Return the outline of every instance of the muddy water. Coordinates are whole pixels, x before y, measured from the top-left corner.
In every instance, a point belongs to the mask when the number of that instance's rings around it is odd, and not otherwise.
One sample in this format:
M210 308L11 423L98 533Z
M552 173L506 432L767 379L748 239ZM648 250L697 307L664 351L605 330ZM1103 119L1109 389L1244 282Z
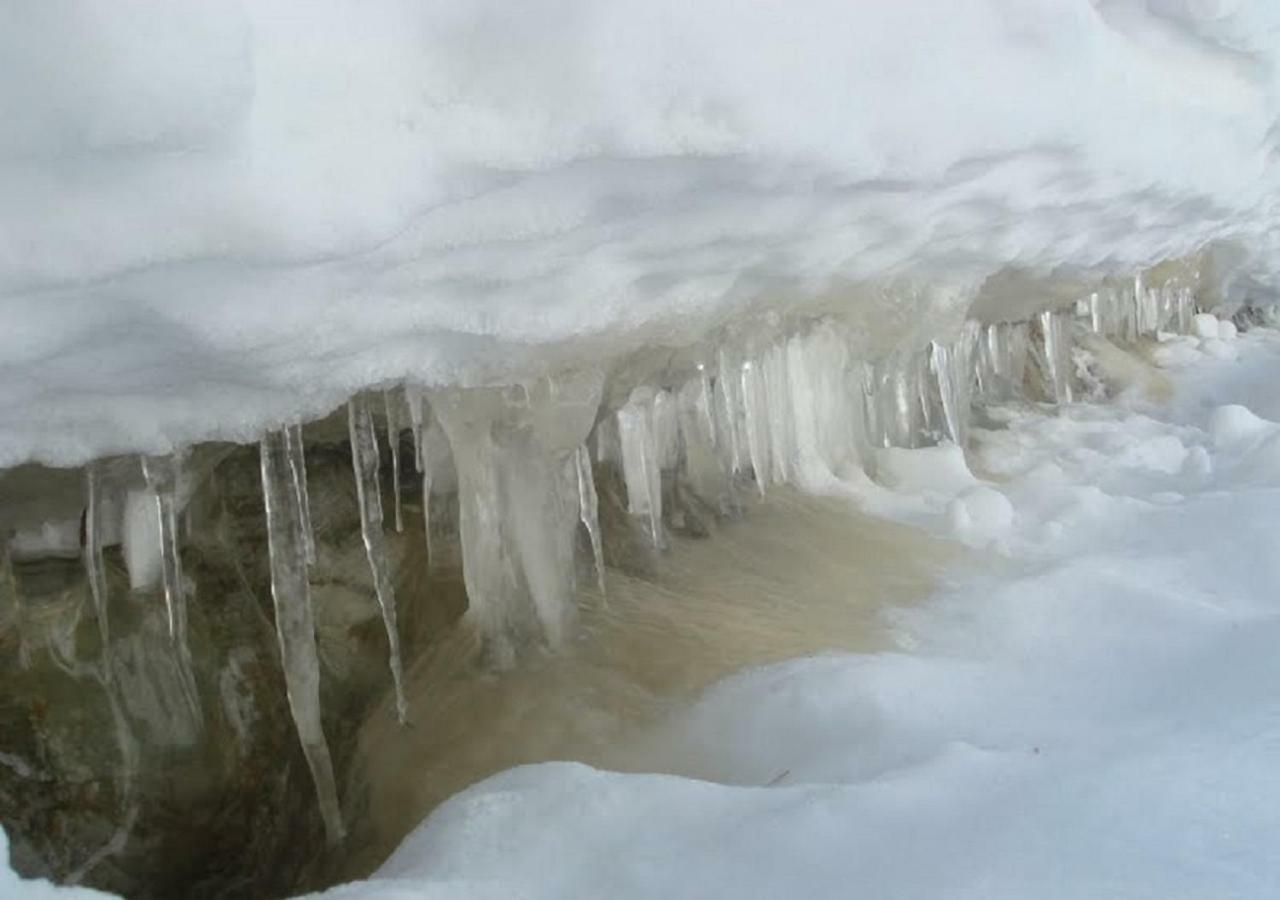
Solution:
M674 538L651 577L608 572L607 597L586 594L575 640L559 654L542 653L506 673L483 672L476 666L473 642L458 629L424 653L406 677L413 723L401 729L387 710L378 710L360 730L347 794L354 830L338 878L366 875L436 805L472 783L511 766L553 760L575 760L602 767L634 771L677 771L682 761L646 749L646 731L718 679L744 667L822 651L885 649L893 643L882 613L891 606L912 603L928 594L942 568L955 561L958 548L912 529L863 516L842 502L777 491L742 519L720 526L711 538Z

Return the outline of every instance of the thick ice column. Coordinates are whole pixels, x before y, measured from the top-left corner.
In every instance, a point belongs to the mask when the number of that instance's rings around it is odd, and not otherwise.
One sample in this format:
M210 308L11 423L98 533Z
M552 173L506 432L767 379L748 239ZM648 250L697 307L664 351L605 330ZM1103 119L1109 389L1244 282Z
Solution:
M401 471L400 442L401 424L395 397L390 390L383 393L388 441L392 466L394 525L397 533L402 533L404 529L401 490Z
M290 456L288 429L264 435L260 448L261 478L266 512L272 595L288 700L298 736L312 776L328 840L335 844L343 838L344 833L330 753L323 733L319 689L320 672L308 578L299 481Z
M806 490L820 491L832 479L847 470L850 464L859 465L865 448L858 422L861 418L864 393L864 366L850 366L848 345L842 336L829 326L820 326L809 333L791 338L785 345L785 356L788 369L787 381L790 391L791 440L793 457L792 477L797 485Z
M648 519L651 539L655 547L662 547L662 511L661 478L658 458L658 448L654 438L652 417L655 395L651 388L640 386L633 391L627 403L616 414L624 480L627 491L629 513Z
M400 645L393 583L383 527L383 514L379 476L378 449L372 414L364 397L357 395L348 404L350 439L356 482L362 534L389 643L389 662L394 684L398 720L403 723L407 720L407 708L403 686Z
M564 639L572 607L576 530L583 517L592 518L590 472L582 470L583 445L597 414L603 381L598 373L582 372L541 379L531 385L500 389L452 390L433 396L433 409L448 436L458 474L464 573L468 596L468 616L483 634L498 665L510 664L521 644L540 633L554 646Z
M86 507L85 511L84 564L97 619L102 642L102 650L105 657L109 649L108 594L103 557L102 540L101 476L97 463L90 463L85 471Z
M297 495L300 517L300 525L307 563L314 566L316 559L316 548L310 506L302 431L302 427L300 423L286 427L284 436L292 480Z
M182 460L177 454L165 457L143 457L142 462L144 476L150 490L154 494L159 536L162 581L168 615L168 625L170 636L186 656L187 609L181 562L177 512L177 486Z
M595 486L589 451L584 443L578 447L574 455L579 499L579 517L588 534L592 549L594 566L600 591L603 596L605 592L603 548L598 517L598 496Z

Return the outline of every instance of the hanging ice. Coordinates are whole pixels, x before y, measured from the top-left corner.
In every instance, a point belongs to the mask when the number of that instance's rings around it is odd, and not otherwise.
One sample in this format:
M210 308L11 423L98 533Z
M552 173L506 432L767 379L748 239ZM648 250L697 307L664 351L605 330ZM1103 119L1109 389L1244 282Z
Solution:
M402 533L404 529L401 490L400 436L401 426L396 407L396 400L391 391L384 391L383 395L387 429L387 434L392 466L394 525L397 533Z
M603 383L600 374L588 371L541 378L531 385L500 389L456 389L432 396L432 406L449 439L458 476L464 577L468 596L468 617L484 637L493 663L509 666L521 646L540 633L553 647L564 640L572 606L575 536L588 495L581 448L595 420Z
M750 360L742 364L740 375L742 401L748 453L758 492L763 497L770 478L768 420L764 392L757 366Z
M661 476L658 460L658 449L653 432L653 413L655 394L651 388L640 386L633 391L627 403L616 414L624 480L626 486L629 512L633 515L648 518L651 541L656 548L662 546L662 511Z
M272 595L289 707L315 786L318 804L329 841L334 844L345 837L330 754L322 727L319 687L320 673L308 579L306 545L303 530L302 491L289 447L289 429L264 435L260 448L261 479L266 513Z
M1046 398L1053 403L1069 403L1073 400L1070 337L1070 319L1068 315L1054 310L1047 310L1040 313L1036 318L1039 329L1040 342L1037 348L1037 359L1042 373Z
M302 431L301 423L286 427L284 434L292 480L297 496L300 515L300 525L307 563L314 566L316 559L316 548L310 506Z
M585 444L581 444L575 453L575 461L579 500L579 509L580 519L588 534L592 549L594 565L600 592L605 593L603 552L598 517L598 499L591 464L590 455Z
M718 354L718 372L714 387L717 441L719 451L727 456L726 462L731 474L738 475L743 469L741 441L740 380L737 363L730 356L727 350L721 349Z
M393 679L398 720L403 724L407 718L407 707L403 686L400 644L393 583L383 527L383 513L379 474L378 448L373 418L365 398L357 395L348 404L350 441L356 482L362 535L374 582L375 591L381 610L389 645L389 663Z
M142 462L144 477L155 498L159 537L162 580L168 615L168 626L171 639L186 653L187 610L181 563L178 529L176 492L181 462L178 455L163 457L143 457Z
M430 510L432 486L433 481L431 462L428 451L424 408L425 398L422 389L415 386L406 386L405 393L409 414L415 453L415 466L421 477L422 487L422 511L424 535L427 548L429 566L435 566L438 561L433 546Z
M90 463L85 469L86 493L85 528L83 553L87 578L92 596L102 642L102 650L105 659L109 648L108 593L102 550L102 518L100 472L97 463Z

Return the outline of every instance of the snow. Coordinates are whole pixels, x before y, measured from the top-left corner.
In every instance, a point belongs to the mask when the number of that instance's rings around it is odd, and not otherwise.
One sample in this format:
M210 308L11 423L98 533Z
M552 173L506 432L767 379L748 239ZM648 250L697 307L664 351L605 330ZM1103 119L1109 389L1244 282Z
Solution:
M110 452L162 453L203 438L255 441L265 429L334 410L357 390L410 377L428 385L509 380L562 359L608 358L645 343L687 343L745 309L840 305L859 315L882 343L901 325L933 335L992 273L1120 273L1217 245L1233 274L1219 286L1231 299L1274 268L1279 9L1268 0L1007 0L771 3L592 0L452 0L424 5L406 0L176 4L145 0L64 0L6 6L0 26L0 466L31 459L70 465ZM1027 304L1027 292L994 306Z

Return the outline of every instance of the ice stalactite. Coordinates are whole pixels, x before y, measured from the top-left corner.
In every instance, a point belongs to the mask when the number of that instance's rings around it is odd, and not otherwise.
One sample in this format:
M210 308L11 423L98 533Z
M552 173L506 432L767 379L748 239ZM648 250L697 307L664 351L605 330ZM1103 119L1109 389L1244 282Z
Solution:
M591 463L590 454L585 444L580 444L574 455L579 501L579 514L582 525L586 528L592 549L594 567L600 592L604 596L605 590L603 547L598 516L598 498Z
M432 395L432 408L448 437L458 477L463 566L469 605L467 615L485 639L492 661L500 666L512 664L521 646L538 634L554 647L563 641L572 607L575 535L588 501L581 449L597 416L603 381L598 373L584 372L542 378L529 385L502 389L455 389Z
M308 577L308 565L297 469L292 465L287 429L266 434L260 445L260 468L266 514L272 595L289 707L314 782L319 808L330 843L341 842L344 832L330 753L323 730L319 690L320 671Z
M285 429L284 436L289 464L298 501L300 525L307 563L312 566L317 562L316 547L310 505L302 430L301 424L294 424Z
M659 448L654 433L654 410L657 393L651 388L642 385L633 391L627 403L617 411L616 418L624 481L627 492L628 509L631 515L647 519L652 543L655 548L663 546L661 475L658 456Z
M395 695L397 716L401 724L407 720L407 706L404 691L396 603L390 561L383 528L383 512L379 471L379 454L373 417L365 397L358 395L348 403L350 442L356 483L362 535L389 644L389 662Z
M713 395L710 376L705 363L696 364L698 391L696 405L706 430L706 434L713 448L716 446L716 432L713 408Z
M1072 317L1069 313L1056 310L1045 310L1036 316L1038 342L1035 346L1036 358L1042 378L1045 400L1059 404L1070 403L1073 399L1073 367L1071 344Z
M401 424L398 412L398 400L390 390L383 393L388 443L392 467L393 502L394 524L397 533L402 533L404 529L402 501L400 444Z
M717 354L718 372L714 387L714 410L716 421L717 446L722 454L726 454L730 475L738 475L744 470L741 383L738 362L723 347Z
M103 556L103 535L101 475L98 463L90 463L85 469L85 489L86 499L83 555L86 574L98 623L104 659L109 655L108 591Z
M1025 379L1030 342L1029 328L1025 322L998 322L981 326L977 343L975 365L977 390L981 399L987 402L1001 402L1010 400L1020 395Z
M424 533L427 549L429 566L436 563L436 554L433 547L430 512L432 484L432 470L426 437L426 416L428 411L425 407L426 402L423 390L415 386L407 386L405 392L415 453L415 466L421 478L422 496L422 512Z
M938 415L940 436L962 446L966 443L972 398L972 386L974 377L973 353L978 333L977 322L966 322L957 338L949 343L931 341L928 348L928 370L930 377L930 403L935 402Z
M185 590L181 562L178 517L178 504L177 491L182 462L181 457L177 454L163 457L143 457L142 468L149 489L154 494L160 547L161 575L168 616L168 625L170 637L186 656L187 613Z
M803 490L821 491L834 479L861 467L863 455L868 451L863 413L865 367L853 361L845 337L829 326L820 326L808 333L791 337L784 345L789 396L785 426L789 434L791 482Z
M760 358L759 368L766 411L765 421L767 425L772 482L787 483L792 479L791 463L793 452L791 397L788 367L788 347L786 342L779 342L770 347Z
M742 364L739 376L741 387L740 397L742 401L744 426L749 461L753 472L758 493L763 496L769 483L772 470L769 458L770 444L768 433L769 423L767 415L766 398L758 367L751 359Z
M681 477L684 483L695 496L723 515L731 514L735 507L728 475L731 459L723 460L718 450L727 454L724 443L717 445L715 436L716 428L710 405L707 401L707 392L712 389L701 369L699 377L689 379L675 395L682 455Z

